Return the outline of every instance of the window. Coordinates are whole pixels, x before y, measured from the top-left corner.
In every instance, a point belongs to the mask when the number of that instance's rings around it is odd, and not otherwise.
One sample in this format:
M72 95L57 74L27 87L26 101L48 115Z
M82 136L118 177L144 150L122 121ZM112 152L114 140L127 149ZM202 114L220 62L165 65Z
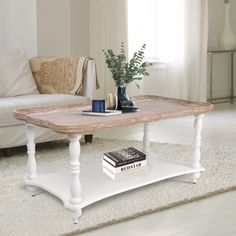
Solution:
M140 48L142 44L146 43L146 49L145 53L147 60L152 61L161 60L159 61L168 62L174 60L176 55L178 55L178 52L183 51L184 41L184 0L127 0L128 4L128 37L129 53L131 56L133 52Z

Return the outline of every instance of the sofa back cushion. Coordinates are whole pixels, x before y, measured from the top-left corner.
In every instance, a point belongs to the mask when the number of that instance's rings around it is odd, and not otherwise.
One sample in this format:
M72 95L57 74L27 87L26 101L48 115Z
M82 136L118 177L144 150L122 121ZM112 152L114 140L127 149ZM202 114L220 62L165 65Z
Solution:
M26 52L22 48L17 50L0 50L0 97L10 97L22 95L33 94L37 94L39 93L30 68L29 62L27 58Z

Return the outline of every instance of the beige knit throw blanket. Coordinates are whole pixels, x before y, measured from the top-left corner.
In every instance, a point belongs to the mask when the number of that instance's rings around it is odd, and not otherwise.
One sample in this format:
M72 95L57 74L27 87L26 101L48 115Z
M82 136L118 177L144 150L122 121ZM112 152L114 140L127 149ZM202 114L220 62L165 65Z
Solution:
M87 57L74 57L76 58L68 57L36 57L30 59L30 63L33 75L35 79L38 89L40 93L49 94L53 93L62 94L71 94L82 95L84 85L86 81L88 71L87 70L88 66L88 62L94 59ZM96 88L99 89L99 83L96 75Z

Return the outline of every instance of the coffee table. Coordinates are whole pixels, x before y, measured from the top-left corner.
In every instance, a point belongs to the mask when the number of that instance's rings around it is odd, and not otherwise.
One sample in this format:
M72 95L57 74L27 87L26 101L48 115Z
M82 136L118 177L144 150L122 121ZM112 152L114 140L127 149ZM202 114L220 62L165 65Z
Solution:
M132 98L135 102L136 106L140 108L140 112L124 113L120 115L106 117L90 116L83 115L82 111L92 107L89 103L74 105L58 105L39 108L29 108L16 110L14 114L17 119L22 120L26 122L26 133L28 142L27 147L28 158L27 171L25 182L35 196L40 189L44 189L57 197L63 202L64 206L73 212L74 218L74 223L77 223L83 208L97 201L123 192L167 179L188 174L194 184L200 176L200 172L204 170L200 163L200 153L202 120L203 114L213 110L213 105L208 103L193 102L184 100L155 96L139 96ZM86 165L80 167L80 139L82 134L91 133L107 128L126 126L139 123L144 123L143 148L143 152L147 154L147 158L149 165L149 170L142 174L117 181L113 181L104 174L102 170L102 166L92 162ZM149 138L150 122L186 116L194 115L194 123L193 152L189 165L161 159L149 150ZM50 129L57 132L67 134L69 141L69 166L70 168L68 172L51 173L44 175L37 175L37 165L35 157L34 126L38 126Z

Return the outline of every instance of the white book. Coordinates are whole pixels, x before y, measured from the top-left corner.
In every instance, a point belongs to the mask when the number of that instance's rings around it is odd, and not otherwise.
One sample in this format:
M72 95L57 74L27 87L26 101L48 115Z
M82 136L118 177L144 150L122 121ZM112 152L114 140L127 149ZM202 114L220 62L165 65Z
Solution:
M147 160L144 160L136 162L122 166L118 167L115 167L113 166L105 160L103 158L102 163L103 167L107 168L110 171L115 174L126 172L138 169L143 167L147 165Z
M115 174L110 171L105 167L103 167L103 172L113 180L118 180L134 176L140 175L146 173L147 169L148 171L148 166L143 166L145 167L142 167L136 170L133 170L129 171L116 174Z
M108 116L121 115L122 113L122 111L120 110L106 110L103 112L94 112L91 110L86 110L82 111L83 116L84 115L99 116Z

